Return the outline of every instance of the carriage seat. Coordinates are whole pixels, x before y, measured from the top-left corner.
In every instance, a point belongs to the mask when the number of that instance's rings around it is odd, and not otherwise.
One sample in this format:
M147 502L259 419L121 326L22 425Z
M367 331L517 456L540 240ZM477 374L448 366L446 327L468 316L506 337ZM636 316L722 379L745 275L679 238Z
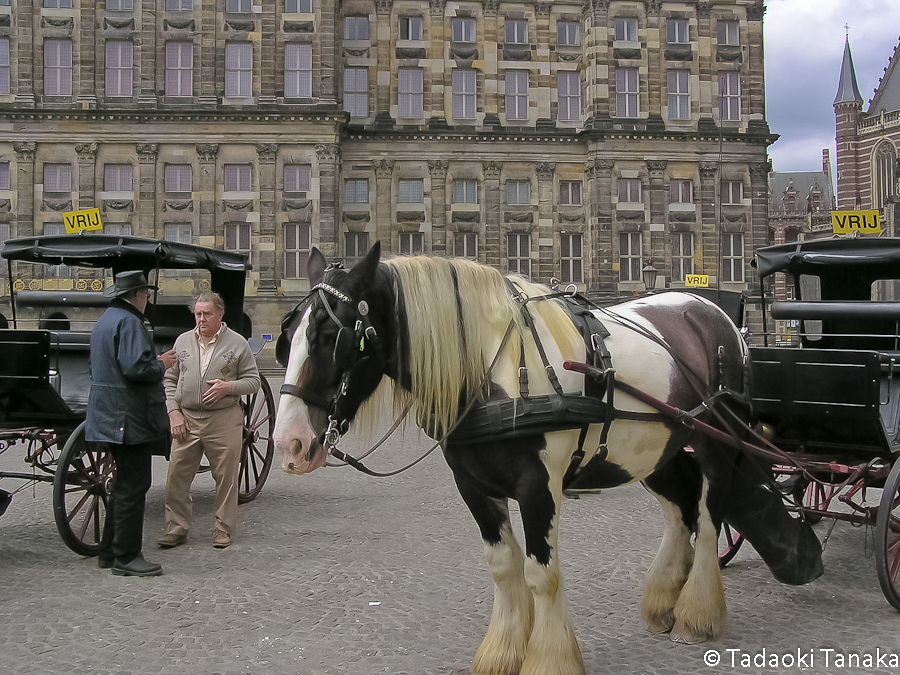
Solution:
M50 381L74 414L82 417L86 414L90 385L89 357L90 353L90 332L50 331Z

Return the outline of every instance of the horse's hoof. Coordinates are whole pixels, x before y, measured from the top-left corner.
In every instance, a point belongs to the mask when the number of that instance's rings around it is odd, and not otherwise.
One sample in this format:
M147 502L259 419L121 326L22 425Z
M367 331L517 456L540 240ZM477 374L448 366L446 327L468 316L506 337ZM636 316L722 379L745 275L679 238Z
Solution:
M668 633L673 629L674 623L674 617L670 614L667 616L658 617L652 620L647 620L647 629L650 634L657 635Z
M687 633L677 632L673 632L670 637L670 640L675 643L684 644L700 644L706 642L707 638L702 636L698 637Z

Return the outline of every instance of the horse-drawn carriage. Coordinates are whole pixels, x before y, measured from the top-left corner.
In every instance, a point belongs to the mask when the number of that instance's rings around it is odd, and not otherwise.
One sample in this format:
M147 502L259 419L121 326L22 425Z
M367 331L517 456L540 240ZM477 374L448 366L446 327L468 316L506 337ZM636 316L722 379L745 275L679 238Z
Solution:
M173 242L103 234L86 234L36 237L7 240L0 254L7 261L13 327L0 330L0 452L24 446L27 472L0 472L0 478L25 480L21 488L38 481L53 483L53 515L62 540L80 555L96 555L102 538L108 487L115 468L110 452L84 442L84 425L90 382L88 365L91 327L109 302L102 290L118 272L138 269L163 288L178 289L171 299L157 290L146 311L159 352L169 349L179 334L195 325L184 296L186 287L215 290L224 298L226 323L249 338L249 320L243 312L244 288L249 263L239 254ZM260 391L241 400L244 412L243 441L239 478L239 502L255 499L266 481L274 455L273 437L275 405L270 386L262 376ZM63 266L74 269L62 279L33 283L41 289L17 288L12 263L16 263L20 276L51 277ZM7 509L14 493L0 489L0 514ZM250 337L256 355L265 343Z

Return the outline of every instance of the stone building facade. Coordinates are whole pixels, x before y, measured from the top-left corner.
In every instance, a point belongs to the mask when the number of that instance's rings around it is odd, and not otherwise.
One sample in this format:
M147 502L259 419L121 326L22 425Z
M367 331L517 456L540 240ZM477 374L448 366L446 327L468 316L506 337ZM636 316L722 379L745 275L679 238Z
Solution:
M604 0L535 2L382 0L0 0L0 238L58 232L64 211L98 206L108 231L179 240L247 252L252 261L247 308L256 334L275 331L281 316L308 288L304 267L311 245L350 264L378 239L387 255L418 253L465 256L545 282L555 277L603 300L644 291L640 270L651 263L659 272L657 288L684 286L685 273L709 274L713 285L742 292L751 286L751 253L767 239L767 146L775 140L765 120L762 0ZM63 276L33 283L62 288L71 281ZM186 295L191 284L163 288L169 296ZM31 270L13 270L24 281Z

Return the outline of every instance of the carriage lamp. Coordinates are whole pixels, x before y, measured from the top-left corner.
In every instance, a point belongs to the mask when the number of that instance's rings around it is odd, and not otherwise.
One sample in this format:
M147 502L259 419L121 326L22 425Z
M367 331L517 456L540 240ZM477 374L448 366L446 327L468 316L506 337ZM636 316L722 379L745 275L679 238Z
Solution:
M651 291L655 288L658 274L658 270L652 265L652 260L648 260L647 264L642 269L642 279L646 290Z

